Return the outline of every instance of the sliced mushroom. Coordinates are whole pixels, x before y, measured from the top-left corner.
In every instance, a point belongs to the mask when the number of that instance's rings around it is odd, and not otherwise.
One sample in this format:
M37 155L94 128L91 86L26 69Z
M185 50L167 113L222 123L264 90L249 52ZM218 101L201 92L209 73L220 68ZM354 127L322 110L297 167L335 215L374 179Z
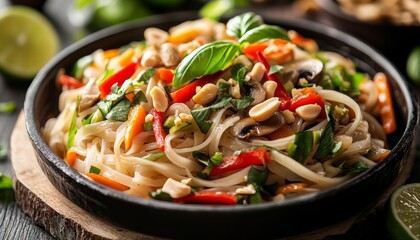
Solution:
M316 83L318 82L322 74L321 75L323 68L323 64L320 60L316 59L305 59L307 60L302 60L289 63L285 65L281 72L283 79L292 81L295 85L297 83L299 79L304 78L309 82Z
M242 139L246 139L252 136L257 136L257 137L266 135L271 133L282 127L285 123L285 120L283 116L280 112L276 112L267 120L259 123L250 118L246 118L239 121L235 123L231 129L231 134L237 137Z
M246 90L246 95L252 97L254 100L251 105L255 105L264 101L265 99L266 93L263 87L260 82L254 80L250 80L244 85Z

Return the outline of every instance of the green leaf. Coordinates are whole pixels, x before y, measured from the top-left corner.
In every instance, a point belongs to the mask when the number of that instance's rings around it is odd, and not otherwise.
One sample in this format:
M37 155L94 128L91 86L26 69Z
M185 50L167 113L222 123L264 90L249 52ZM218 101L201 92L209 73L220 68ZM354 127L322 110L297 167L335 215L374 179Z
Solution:
M154 162L154 161L158 161L157 160L162 158L165 157L165 153L163 152L155 152L157 153L152 153L147 155L141 158L143 158Z
M202 46L198 48L191 53L184 57L177 67L175 71L173 82L173 86L176 88L180 87L190 82L199 77L206 75L212 74L224 69L229 66L240 52L240 46L234 43L230 42L220 41L216 41Z
M247 70L247 68L242 64L236 64L231 67L231 72L232 78L236 80L238 83L240 87L242 87L244 83Z
M136 105L140 103L141 102L148 102L144 92L142 91L138 91L140 92L137 92L135 96L134 95L132 105Z
M92 165L91 166L89 172L89 173L100 174L101 171L102 170Z
M87 118L82 119L82 125L85 126L90 124L93 117L95 113L90 114Z
M249 106L254 100L255 99L249 96L245 96L241 99L231 99L230 102L237 110L241 110Z
M264 203L264 200L263 200L261 195L260 192L256 192L255 194L249 195L248 202L250 204L257 204Z
M0 161L4 161L7 160L8 154L7 148L5 146L1 145L0 146Z
M283 66L279 65L274 65L270 66L270 67L268 75L271 75L280 71L283 69Z
M321 135L318 148L314 156L314 159L320 160L325 158L331 155L336 146L336 144L333 137L335 128L335 120L332 111L330 111L330 107L329 105L325 105L325 110L327 114L327 124Z
M304 162L308 157L312 151L313 147L313 132L311 131L304 131L306 132L302 132L295 134L294 146L295 145L296 146L291 157L301 163L305 163Z
M267 180L268 176L268 170L266 169L261 170L254 166L252 166L249 171L247 178L247 182L253 185L256 190L257 191L258 191L262 190L264 185Z
M110 110L106 116L106 119L111 120L119 121L124 122L127 120L130 107L130 103L128 99L124 99L119 102Z
M151 77L153 77L155 75L156 71L154 68L149 68L142 72L138 75L137 74L136 78L132 81L141 83L139 82L147 83Z
M151 121L147 122L146 121L143 125L144 132L145 131L152 131L153 130L153 126Z
M111 109L112 107L113 102L105 99L100 101L97 104L98 108L100 111L102 115L103 116L107 116L107 115Z
M193 151L192 154L195 159L201 163L206 166L208 166L210 162L210 157L206 153L198 151Z
M78 129L76 123L78 114L78 110L81 97L78 94L76 102L76 106L73 114L71 123L69 129L67 144L67 149L69 149L73 146L74 142L74 139Z
M0 190L9 189L13 189L13 182L11 178L5 175L1 174L0 175Z
M291 41L290 40L287 34L287 31L280 27L271 25L261 25L246 32L239 40L240 44L247 42L249 43L253 43L277 38L282 39L289 41Z
M171 196L167 193L162 191L163 190L158 190L155 192L150 192L150 196L154 199L156 200L163 201L172 202L173 200Z
M231 98L226 98L228 99L224 99L217 103L207 107L198 109L195 109L191 111L191 115L193 116L195 122L196 122L200 129L203 133L207 133L210 128L212 124L212 121L208 120L209 117L212 112L220 109L223 108L230 102Z
M259 26L263 24L263 20L262 20L261 16L255 14L251 12L248 12L235 17L231 19L227 22L227 29L226 31L228 35L235 37L240 38L246 33L250 30Z
M227 99L225 98L230 98L231 92L231 85L229 83L220 81L218 84L218 96L216 100L216 104L217 103L221 101Z
M15 111L16 109L16 103L13 101L9 101L7 102L1 102L0 105L0 113L11 113Z

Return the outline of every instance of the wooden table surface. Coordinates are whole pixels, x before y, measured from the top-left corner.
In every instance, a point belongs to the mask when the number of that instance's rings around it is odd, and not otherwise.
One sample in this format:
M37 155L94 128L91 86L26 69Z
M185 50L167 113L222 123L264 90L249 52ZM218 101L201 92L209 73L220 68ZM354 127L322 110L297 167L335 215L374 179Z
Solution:
M33 221L21 211L18 205L13 201L2 201L0 204L0 239L54 239L50 234L43 229L33 223ZM0 76L0 102L7 101L15 101L17 105L17 111L11 114L0 114L0 145L9 148L10 142L10 137L19 113L23 106L26 90L29 84L10 84L4 77ZM45 13L56 25L62 40L63 47L69 45L72 41L71 35L74 34L73 29L68 27L68 21L63 11L55 11L55 9L64 9L67 7L61 5L70 3L73 1L48 1L45 9ZM289 6L283 6L280 4L274 8L270 6L269 8L259 7L258 11L269 13L275 12L278 13L284 13L281 17L295 17L291 11ZM417 150L416 163L412 175L408 181L411 182L420 182L420 161L418 152ZM0 161L0 173L10 176L12 176L10 160ZM329 24L328 20L318 16L316 19L325 24ZM417 149L419 149L419 140L420 134L417 134ZM7 4L2 0L0 0L0 8ZM419 88L417 85L417 92L419 92ZM402 73L405 69L400 69Z

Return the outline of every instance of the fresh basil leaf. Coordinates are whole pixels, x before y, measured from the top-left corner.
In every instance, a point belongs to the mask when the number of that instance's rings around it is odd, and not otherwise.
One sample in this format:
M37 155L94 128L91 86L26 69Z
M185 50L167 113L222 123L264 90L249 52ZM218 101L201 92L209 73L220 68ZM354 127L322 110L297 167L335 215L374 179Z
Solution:
M255 14L251 12L248 12L235 17L234 17L228 21L226 25L227 29L226 31L228 35L235 37L240 38L247 32L252 29L257 27L263 24L263 20L262 20L261 16Z
M201 163L206 166L208 166L210 161L210 158L206 153L198 151L193 151L192 154L195 159Z
M93 117L95 113L90 114L87 118L82 119L82 125L85 126L90 124Z
M14 101L10 101L8 102L1 102L0 105L0 113L11 113L15 111L16 109L16 103Z
M136 76L136 78L132 81L137 82L142 82L147 83L151 77L153 77L155 75L156 71L154 68L149 68L147 69Z
M296 147L296 149L294 149L293 153L291 156L292 158L301 163L305 163L304 162L308 157L312 151L313 147L313 132L311 131L306 131L304 132L296 133L294 143Z
M268 75L271 75L276 73L282 70L283 68L283 66L279 65L274 65L270 66L270 67Z
M290 40L287 34L287 31L280 27L272 25L261 25L246 32L239 40L241 44L246 42L251 43L253 43L276 38L283 39L289 41L291 41Z
M106 119L124 122L127 120L130 107L130 103L128 99L124 99L119 102L110 110L106 116Z
M74 139L78 129L76 123L78 114L78 110L81 97L78 95L76 100L76 104L75 109L73 114L71 123L69 129L67 144L67 149L69 149L73 146L74 142Z
M244 83L246 75L247 69L243 64L236 64L231 67L231 74L234 80L235 79L238 83L241 88L242 87Z
M141 102L148 102L146 97L143 91L138 91L140 92L137 92L135 96L134 95L132 105L136 105L140 103Z
M175 71L173 82L173 86L176 88L180 87L190 82L199 77L215 73L228 67L240 52L240 45L231 42L221 41L216 41L202 46L198 48L191 53L184 57L177 67Z
M252 166L249 171L248 174L247 178L247 182L253 185L256 191L258 191L262 190L264 185L267 180L268 176L268 171L266 168L262 170L261 170L254 166Z
M241 99L231 99L230 103L238 110L241 110L249 106L254 100L255 99L249 96L245 96Z
M162 191L163 190L158 190L155 192L150 192L149 194L152 198L156 200L163 201L172 202L173 200L171 196L167 193Z
M102 170L92 165L91 166L89 170L89 173L100 174L101 171Z
M320 160L325 158L331 155L336 145L333 136L335 128L335 120L332 111L330 111L330 107L329 105L325 105L325 110L327 114L327 124L321 135L318 148L314 156L314 159Z
M151 161L154 161L152 162L156 161L161 158L165 157L165 153L163 152L155 152L157 153L152 153L147 155L141 158Z
M9 177L0 173L0 190L9 189L13 189L13 180Z
M195 122L196 122L200 129L203 133L207 133L210 128L212 124L212 121L208 120L209 117L212 112L220 109L223 108L230 102L231 98L226 98L217 103L207 107L198 109L195 109L191 111L191 115L193 116Z
M219 82L218 85L218 96L216 100L216 103L221 101L225 99L230 97L231 93L231 85L229 83L225 82Z

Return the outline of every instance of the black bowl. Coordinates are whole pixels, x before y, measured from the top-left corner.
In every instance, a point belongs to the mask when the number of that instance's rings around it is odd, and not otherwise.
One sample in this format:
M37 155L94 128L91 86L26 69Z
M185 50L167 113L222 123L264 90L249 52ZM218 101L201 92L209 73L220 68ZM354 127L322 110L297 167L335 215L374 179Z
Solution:
M408 153L413 142L418 116L416 104L402 77L386 59L362 42L342 32L310 22L299 21L289 22L266 18L266 22L279 25L289 29L294 29L317 40L322 48L338 52L353 59L361 69L373 75L376 71L382 71L389 77L398 118L398 131L389 137L392 152L385 160L372 169L345 183L320 193L310 194L283 202L272 202L258 205L242 206L219 206L183 205L138 198L108 188L87 179L67 165L61 158L54 154L41 137L40 130L48 118L57 115L57 99L60 93L55 84L55 77L59 69L69 67L79 58L90 53L99 48L108 49L120 46L135 40L142 40L143 31L150 26L166 29L185 20L197 18L196 14L183 12L153 18L104 30L94 34L64 50L43 68L33 82L28 91L24 106L27 130L38 157L39 164L52 183L60 192L77 205L86 210L120 225L147 234L175 238L226 238L230 237L241 238L267 238L288 236L304 233L342 221L360 211L374 205L383 192L397 179L408 160Z

